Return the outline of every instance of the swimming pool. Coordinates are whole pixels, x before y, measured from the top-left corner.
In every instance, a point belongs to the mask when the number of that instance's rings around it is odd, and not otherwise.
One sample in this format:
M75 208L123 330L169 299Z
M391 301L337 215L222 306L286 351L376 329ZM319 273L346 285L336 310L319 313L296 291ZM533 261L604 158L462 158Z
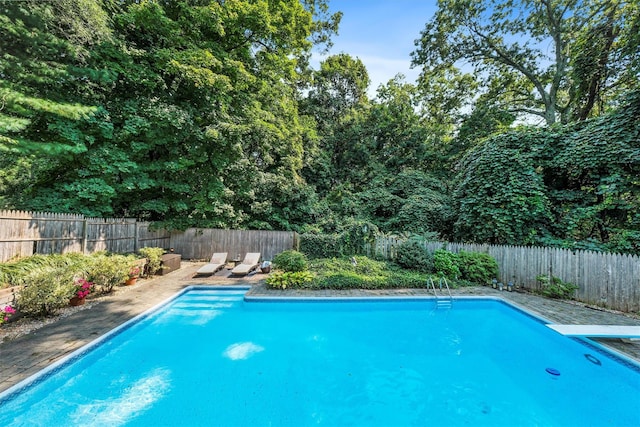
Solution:
M499 300L481 299L457 300L451 310L436 310L433 299L268 300L244 301L244 291L195 288L181 294L161 308L141 317L45 373L0 395L0 425L67 425L187 426L206 425L237 426L281 425L372 426L444 425L531 426L639 426L640 367L597 346L563 337L532 317Z

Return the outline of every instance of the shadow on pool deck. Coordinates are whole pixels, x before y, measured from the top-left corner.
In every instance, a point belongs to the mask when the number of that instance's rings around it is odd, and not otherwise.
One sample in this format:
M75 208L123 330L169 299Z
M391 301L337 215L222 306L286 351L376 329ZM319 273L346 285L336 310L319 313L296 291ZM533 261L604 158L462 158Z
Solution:
M167 275L141 281L136 285L118 290L115 294L91 306L27 334L0 344L0 391L5 390L139 314L168 299L187 286L198 285L252 285L248 295L259 296L332 297L348 296L431 295L429 291L424 289L380 290L324 290L320 291L294 290L275 291L266 289L264 282L266 275L258 273L243 277L231 277L229 270L224 270L211 277L193 277L195 272L203 263L182 262L182 268ZM555 323L570 324L611 324L640 326L640 318L591 308L571 302L551 300L520 292L502 292L486 287L455 289L453 295L497 296L516 304ZM615 339L599 341L640 362L640 341L625 342Z

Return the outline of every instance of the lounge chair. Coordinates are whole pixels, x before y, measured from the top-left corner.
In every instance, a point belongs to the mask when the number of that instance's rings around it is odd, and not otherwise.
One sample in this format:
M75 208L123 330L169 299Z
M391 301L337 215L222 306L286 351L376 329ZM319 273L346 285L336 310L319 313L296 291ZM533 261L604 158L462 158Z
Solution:
M210 260L208 264L205 265L198 270L197 269L196 275L212 275L221 269L226 265L227 253L214 253Z
M246 275L257 268L260 264L260 260L261 254L259 253L247 253L243 261L230 271L234 275Z

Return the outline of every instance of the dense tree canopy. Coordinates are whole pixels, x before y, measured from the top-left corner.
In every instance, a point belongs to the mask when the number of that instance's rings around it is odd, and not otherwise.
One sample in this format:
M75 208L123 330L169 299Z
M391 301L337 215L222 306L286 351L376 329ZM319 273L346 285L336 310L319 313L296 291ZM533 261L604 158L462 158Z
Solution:
M423 69L417 86L398 75L378 88L376 97L368 99L369 75L362 61L346 53L326 56L317 69L310 67L311 51L329 47L342 15L331 11L327 0L191 0L165 1L61 0L54 2L27 0L0 4L0 208L80 213L91 216L131 216L176 228L200 227L283 229L324 232L367 229L464 241L518 244L539 244L640 253L640 92L638 88L640 16L637 2L622 0L557 1L503 0L440 0L437 14L426 26L412 60ZM544 126L529 126L517 121L523 111L544 117ZM475 70L458 67L466 60Z
M27 209L74 211L92 215L129 215L181 225L289 227L289 221L300 221L305 206L292 201L306 196L299 173L302 164L302 142L312 130L298 115L295 94L298 64L312 47L311 38L317 29L327 32L333 24L314 23L311 9L323 6L320 2L285 1L171 2L119 2L107 31L104 14L96 14L92 24L104 40L86 38L86 29L65 24L78 9L54 3L11 3L3 17L3 51L26 57L21 60L10 55L2 59L1 86L6 104L3 117L3 147L21 157L31 155L30 174L14 172L9 187L19 188L29 181L29 187L11 202ZM106 5L96 1L91 6L103 11ZM53 16L57 26L52 26L44 17ZM64 29L64 34L49 31L51 27Z

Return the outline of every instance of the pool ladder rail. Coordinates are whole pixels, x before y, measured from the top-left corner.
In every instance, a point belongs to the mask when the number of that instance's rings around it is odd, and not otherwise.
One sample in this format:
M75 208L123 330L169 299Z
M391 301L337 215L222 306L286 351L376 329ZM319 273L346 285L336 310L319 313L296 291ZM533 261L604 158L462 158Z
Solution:
M429 278L428 285L430 285L436 299L436 309L451 309L453 304L453 298L447 281L445 277L441 277L439 280L439 284L438 286L440 293L438 291L432 278ZM446 290L446 294L444 294L444 290Z

